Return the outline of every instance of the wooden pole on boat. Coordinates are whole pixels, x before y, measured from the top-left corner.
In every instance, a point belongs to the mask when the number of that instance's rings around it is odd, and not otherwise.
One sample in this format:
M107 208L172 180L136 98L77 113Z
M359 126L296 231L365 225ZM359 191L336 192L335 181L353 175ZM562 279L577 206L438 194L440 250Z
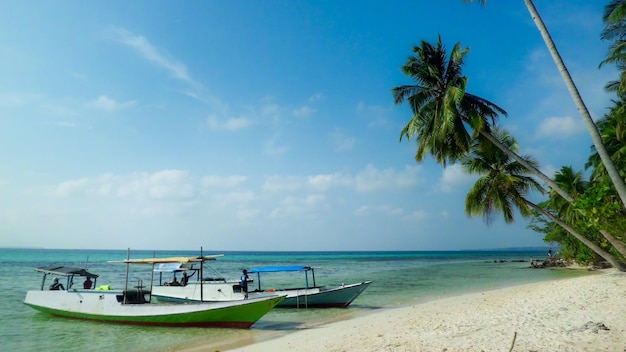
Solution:
M201 249L200 251L201 257L200 275L200 286L201 300L199 301L203 302L203 266L204 260L203 249L201 245Z
M308 270L305 269L306 286L305 289L305 308L309 309L308 308L308 290L309 286L308 275Z
M154 278L154 272L155 264L153 261L152 265L151 280L149 298L150 302L151 301L152 293L153 284ZM153 260L156 256L155 255L155 251L153 251Z
M123 294L123 304L126 304L127 302L128 283L129 275L129 270L130 262L129 264L130 258L130 250L128 247L127 252L126 272L125 289L125 290Z

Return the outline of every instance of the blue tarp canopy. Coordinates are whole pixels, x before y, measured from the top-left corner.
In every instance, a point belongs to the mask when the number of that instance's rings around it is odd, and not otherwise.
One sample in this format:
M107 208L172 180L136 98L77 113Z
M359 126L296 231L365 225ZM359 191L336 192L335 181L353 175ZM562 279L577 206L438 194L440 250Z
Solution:
M253 268L247 271L250 273L258 273L279 272L287 272L302 271L311 270L311 267L307 266L267 266L263 267Z

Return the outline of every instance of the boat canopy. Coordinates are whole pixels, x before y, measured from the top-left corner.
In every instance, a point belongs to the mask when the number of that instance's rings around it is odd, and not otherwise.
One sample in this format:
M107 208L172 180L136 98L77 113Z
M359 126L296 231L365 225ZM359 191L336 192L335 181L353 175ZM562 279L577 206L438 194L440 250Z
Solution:
M108 261L111 263L119 263L142 264L150 264L173 263L183 263L196 262L213 261L220 257L224 254L219 254L217 255L204 256L192 257L179 257L157 258L131 259L128 259L116 261Z
M247 271L250 273L258 273L279 272L283 272L306 271L311 270L313 269L309 266L267 266L263 267L253 268Z
M191 270L193 264L187 263L176 262L174 263L162 263L156 264L154 268L154 272L169 272L167 273L175 272L179 272Z
M83 268L63 266L56 266L47 267L39 268L35 268L35 271L40 272L46 274L53 274L59 276L69 276L76 275L88 277L97 279L98 275L88 272Z

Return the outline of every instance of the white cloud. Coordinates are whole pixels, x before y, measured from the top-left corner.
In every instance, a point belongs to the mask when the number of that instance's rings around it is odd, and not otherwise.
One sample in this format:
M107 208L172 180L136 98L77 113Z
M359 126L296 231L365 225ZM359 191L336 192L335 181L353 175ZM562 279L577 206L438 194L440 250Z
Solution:
M90 182L87 178L82 178L80 179L67 181L59 184L55 186L51 187L50 192L53 195L62 197L66 197L74 195L74 194L85 190L88 186Z
M128 175L120 175L106 174L93 178L84 178L62 182L49 188L49 195L64 197L77 196L96 196L107 197L113 195L124 198L126 197L143 198L157 200L180 200L191 199L195 197L197 192L192 180L186 171L178 170L164 170L152 174L144 173L136 173Z
M304 200L303 203L308 205L310 206L314 206L319 204L325 201L326 200L326 196L322 194L310 194L312 195L307 195Z
M173 59L166 58L165 54L161 52L156 48L144 37L139 35L135 35L129 31L124 29L119 28L115 30L118 40L124 44L134 49L146 59L156 65L168 71L175 78L191 83L194 83L187 71L185 65Z
M358 216L366 216L382 214L391 217L401 217L405 215L406 211L400 208L395 207L388 205L381 205L377 206L362 206L356 209L353 213Z
M229 203L248 203L255 199L254 193L250 191L240 191L238 192L232 192L224 194L219 196L220 203L224 202Z
M430 215L428 212L419 210L416 210L406 215L405 218L409 219L422 220L427 219L431 216Z
M276 137L272 139L265 142L265 147L264 149L266 154L273 156L279 156L284 155L291 149L287 146L277 146L276 143Z
M463 170L461 165L457 164L452 164L443 169L441 178L434 188L437 189L444 193L450 193L456 188L463 186L469 185L476 180L476 176L467 174Z
M189 199L195 197L195 188L192 184L188 174L186 171L176 170L164 170L151 175L147 179L148 195L154 199Z
M309 176L306 181L306 184L316 190L321 191L326 191L331 188L335 187L344 186L350 186L353 182L353 178L348 175L346 175L339 173L333 174L324 174Z
M303 187L304 183L302 179L292 176L283 177L285 176L272 175L268 177L263 185L263 190L271 192L279 192L292 191L300 189Z
M394 189L411 187L417 184L419 180L418 175L420 168L419 166L406 166L405 169L399 172L392 169L379 170L372 165L367 165L364 170L354 175L341 173L312 175L304 177L290 176L274 176L268 177L263 188L267 191L276 192L292 191L307 188L323 192L339 187L347 188L351 188L359 192L370 192L387 189Z
M308 98L308 102L313 103L320 101L324 99L324 95L321 93L316 93Z
M580 133L584 133L586 130L585 124L581 118L575 118L571 116L566 116L564 117L548 117L541 121L536 134L536 138L567 138Z
M352 150L356 142L356 138L349 136L347 136L341 132L336 130L330 134L330 138L335 147L335 151L347 151Z
M108 97L103 95L92 101L88 103L88 107L89 106L96 109L104 110L110 112L134 106L136 105L136 102L133 100L122 103L119 103L112 99Z
M312 108L308 106L301 106L301 107L294 109L293 114L297 117L307 117L311 115L316 112L316 109Z
M418 180L417 176L420 169L418 166L406 166L402 172L397 172L392 169L379 170L370 164L361 172L355 176L354 187L359 192L367 192L376 191L384 189L401 188L411 187L417 184Z
M248 127L252 125L252 121L245 117L228 118L223 120L221 120L214 115L207 117L206 121L207 125L212 129L221 130L226 130L233 131L243 129Z
M41 99L36 95L23 95L12 94L8 95L0 95L0 107L8 107L23 106L33 102L33 101Z

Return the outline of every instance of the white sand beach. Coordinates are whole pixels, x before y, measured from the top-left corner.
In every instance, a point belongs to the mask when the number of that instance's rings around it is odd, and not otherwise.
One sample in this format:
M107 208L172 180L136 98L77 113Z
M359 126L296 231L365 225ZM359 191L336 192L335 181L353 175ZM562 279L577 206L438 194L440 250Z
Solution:
M200 346L187 351L233 351L246 352L291 351L307 352L332 351L338 352L349 351L447 351L560 351L626 351L626 273L620 273L611 269L598 274L576 278L544 282L491 291L448 298L400 308L383 309L346 320L312 328L302 329L262 341L247 339L248 345L239 344L237 348Z

